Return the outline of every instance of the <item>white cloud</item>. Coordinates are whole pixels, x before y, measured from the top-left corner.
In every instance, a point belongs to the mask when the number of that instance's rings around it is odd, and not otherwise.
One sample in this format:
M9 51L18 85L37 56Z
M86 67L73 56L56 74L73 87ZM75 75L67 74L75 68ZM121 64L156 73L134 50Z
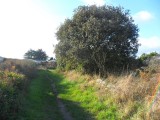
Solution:
M139 38L139 42L141 45L139 48L139 54L145 53L149 53L155 51L159 51L160 45L160 37L156 36L153 36L149 38Z
M154 37L146 38L139 38L139 43L142 44L143 47L150 48L156 48L160 47L160 38L156 36L152 36Z
M99 6L101 6L105 4L105 0L82 0L85 4L90 5L94 5L95 4Z
M55 14L53 15L49 14L43 7L44 6L39 6L36 4L31 0L0 0L0 43L1 41L0 48L0 56L16 58L22 58L25 52L31 48L31 49L35 49L42 48L49 56L53 55L53 44L57 43L54 33L55 33L57 28L60 23L64 18Z
M134 15L133 14L133 19L137 22L144 22L149 21L154 18L152 14L150 12L146 11L141 11L139 12Z

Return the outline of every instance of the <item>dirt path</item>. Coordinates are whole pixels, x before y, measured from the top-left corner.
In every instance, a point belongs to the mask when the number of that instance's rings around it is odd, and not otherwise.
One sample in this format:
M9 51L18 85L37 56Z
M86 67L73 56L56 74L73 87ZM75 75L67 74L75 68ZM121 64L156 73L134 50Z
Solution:
M72 116L70 114L66 109L65 105L63 104L61 100L58 96L58 93L53 80L51 79L47 76L47 78L51 81L51 85L55 96L56 96L56 100L58 107L60 111L63 116L64 120L73 120Z

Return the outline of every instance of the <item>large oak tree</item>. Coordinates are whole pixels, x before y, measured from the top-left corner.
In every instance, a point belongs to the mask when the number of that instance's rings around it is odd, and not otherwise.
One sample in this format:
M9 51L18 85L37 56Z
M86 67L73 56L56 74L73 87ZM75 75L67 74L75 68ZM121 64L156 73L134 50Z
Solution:
M79 67L87 72L99 72L103 77L107 72L124 68L130 65L130 60L135 58L137 53L139 44L137 39L138 37L138 27L134 23L133 19L130 15L128 10L124 10L122 7L106 6L106 5L98 7L94 5L92 6L79 6L74 12L74 16L70 19L66 19L63 24L61 24L56 34L59 42L56 47L55 51L57 60L59 67L64 68L71 69L75 69L79 68Z

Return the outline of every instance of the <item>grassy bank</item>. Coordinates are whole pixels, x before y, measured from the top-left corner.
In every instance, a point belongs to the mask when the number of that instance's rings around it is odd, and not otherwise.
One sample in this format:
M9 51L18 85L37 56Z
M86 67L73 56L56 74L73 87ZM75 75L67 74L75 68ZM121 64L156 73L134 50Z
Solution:
M57 88L59 95L58 94L59 97L66 106L69 111L75 120L104 120L114 120L118 119L118 116L116 111L117 107L116 106L109 97L107 100L103 100L103 96L102 98L97 95L97 89L99 89L98 85L96 88L92 83L88 84L89 81L85 81L87 80L83 77L76 77L72 76L71 78L65 78L61 75L54 71L51 72L49 77L52 78Z
M62 72L63 76L59 74L55 71L50 72L50 76L54 81L57 87L59 94L59 96L63 101L72 115L76 120L83 120L81 119L88 120L92 119L101 120L117 120L115 119L122 120L159 120L160 115L159 104L160 99L157 94L159 93L159 74L153 74L141 72L139 77L135 77L129 74L117 76L113 75L109 75L107 79L103 80L104 81L100 80L98 76L93 76L81 74L74 71Z

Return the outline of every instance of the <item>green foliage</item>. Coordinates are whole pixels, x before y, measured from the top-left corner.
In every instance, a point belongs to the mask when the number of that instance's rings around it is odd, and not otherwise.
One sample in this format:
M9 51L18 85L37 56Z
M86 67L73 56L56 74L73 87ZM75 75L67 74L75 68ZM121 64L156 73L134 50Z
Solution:
M30 49L30 50L25 53L24 58L28 59L39 60L46 60L48 57L46 53L41 49L35 50Z
M72 67L69 69L76 69L80 64L85 72L89 72L100 73L103 77L106 72L124 68L130 65L130 60L135 58L136 52L137 54L139 44L137 40L138 34L138 30L137 26L133 22L133 20L129 14L129 12L125 10L121 7L105 6L98 7L94 5L92 6L79 6L74 12L74 16L70 19L66 19L64 23L60 26L56 34L59 41L58 45L57 45L55 50L58 66L58 67L63 68L67 68L69 63Z
M55 95L52 91L52 89L50 81L47 78L46 80L47 72L43 70L40 70L36 73L38 74L36 78L32 79L32 80L29 86L26 94L24 97L24 103L23 110L20 111L19 120L63 120L63 116L60 114L58 106L56 100L57 100Z
M0 109L1 107L0 112L0 116L1 120L16 119L18 111L20 110L20 101L21 97L20 99L21 92L19 92L23 89L24 85L25 78L24 75L11 72L6 72L0 71Z
M3 120L17 120L18 118L18 114L22 109L23 96L25 92L31 77L35 77L36 73L36 69L37 65L32 61L28 60L7 59L4 60L4 61L0 63L0 119Z
M152 58L154 56L160 55L156 52L152 52L148 54L144 53L138 58L143 62L146 60L148 60Z
M153 74L154 73L159 72L160 68L160 63L159 54L155 52L153 52L149 54L146 54L145 58L146 57L145 59L140 59L142 63L142 65L146 65L145 70L148 71L148 72Z
M84 76L80 75L76 77L72 77L75 75L73 73L70 77L72 78L76 78L71 80L66 77L62 76L64 75L59 74L55 71L52 72L49 77L53 79L57 90L59 94L58 93L58 98L60 98L65 105L68 110L71 114L73 118L73 119L78 120L118 120L119 117L117 113L117 105L116 107L112 100L111 99L110 101L108 96L108 101L103 100L99 98L97 94L96 87L94 86L89 85L84 78Z

